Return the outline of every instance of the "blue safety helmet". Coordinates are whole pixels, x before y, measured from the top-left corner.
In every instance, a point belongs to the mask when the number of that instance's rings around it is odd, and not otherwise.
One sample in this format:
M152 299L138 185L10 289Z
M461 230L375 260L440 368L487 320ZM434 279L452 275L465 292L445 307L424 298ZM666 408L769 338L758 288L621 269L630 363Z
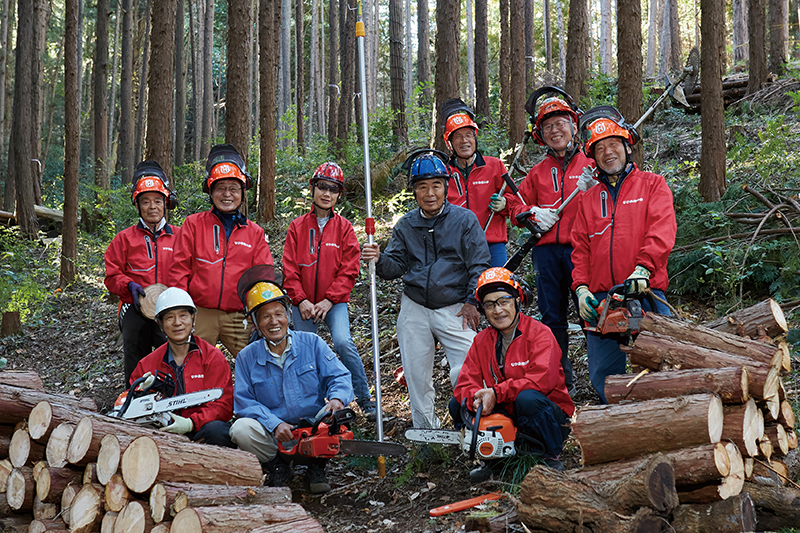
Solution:
M429 149L423 149L412 152L402 167L408 172L408 185L412 190L415 183L421 180L435 178L441 178L447 188L451 173L447 162L447 156L440 151Z

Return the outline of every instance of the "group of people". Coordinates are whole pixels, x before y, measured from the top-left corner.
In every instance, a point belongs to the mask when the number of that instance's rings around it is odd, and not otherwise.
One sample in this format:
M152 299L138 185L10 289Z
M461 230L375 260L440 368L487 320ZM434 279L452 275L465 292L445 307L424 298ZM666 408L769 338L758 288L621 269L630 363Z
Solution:
M435 411L434 358L438 342L445 350L453 392L450 408L454 420L460 406L509 415L531 449L551 467L564 469L559 457L573 411L574 378L569 358L568 311L571 299L586 325L596 325L598 304L616 284L637 295L648 288L657 298L645 299L644 308L667 314L664 296L668 281L666 265L677 232L671 192L662 176L642 171L630 160L636 133L613 108L592 110L584 116L565 92L553 88L553 95L531 106L533 138L547 149L546 158L531 169L516 193L505 190L506 168L500 159L482 155L477 146L479 128L470 110L462 105L445 120L444 138L451 155L428 149L413 152L404 165L417 206L397 221L384 251L376 244L359 244L351 223L333 210L344 189L344 175L336 163L322 163L311 177L311 211L290 222L282 256L283 281L275 273L265 232L239 209L252 182L241 156L230 144L212 147L202 187L212 202L211 210L188 216L180 228L167 224L166 211L178 203L163 171L153 160L137 165L131 198L140 215L139 223L117 234L106 254L106 287L120 298L119 321L123 337L126 384L159 372L175 380L175 394L220 387L224 395L215 401L174 414L165 430L185 434L194 440L251 451L259 458L271 485L285 485L293 474L292 463L279 451L301 419L340 409L355 401L369 421L378 417L363 364L351 335L348 304L362 262L375 261L377 275L384 279L403 278L403 291L396 329L414 427L437 428L442 424ZM507 260L507 220L521 226L528 217L543 235L531 252L541 323L520 312L532 300L521 277L503 267ZM603 402L605 376L626 372L620 337L586 332L590 381ZM310 460L305 474L312 493L329 491L323 460ZM158 297L154 321L140 311L146 288L157 282L170 287ZM234 383L224 354L215 346L219 341L236 358ZM320 322L325 322L332 336L333 350L315 333ZM491 474L491 464L470 473L477 482ZM481 314L490 325L478 334Z

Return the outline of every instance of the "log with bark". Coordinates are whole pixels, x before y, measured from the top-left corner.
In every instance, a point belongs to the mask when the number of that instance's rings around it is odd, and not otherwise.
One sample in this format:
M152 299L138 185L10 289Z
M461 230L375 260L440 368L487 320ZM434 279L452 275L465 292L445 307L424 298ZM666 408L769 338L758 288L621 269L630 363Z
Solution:
M187 508L178 513L173 520L170 530L171 533L239 533L247 530L255 524L283 523L306 519L308 515L300 504L289 503L281 505L233 505Z
M4 494L6 491L7 479L14 467L8 459L0 460L0 494ZM0 499L4 499L1 496Z
M161 482L153 486L150 495L150 507L155 511L156 507L177 513L187 507L201 507L215 505L283 504L291 502L291 491L286 487L236 486L187 483ZM162 521L156 518L156 522Z
M735 312L707 323L706 327L733 334L752 337L758 336L758 327L763 326L770 337L777 337L788 333L788 325L784 314L779 304L774 300L770 298L752 306Z
M516 508L512 508L501 514L487 517L477 516L468 516L465 521L464 531L478 531L490 533L504 533L511 530L511 526L519 523L519 519ZM258 528L252 531L261 531Z
M782 460L774 459L768 462L766 462L760 459L756 459L754 464L753 475L753 482L759 484L778 486L783 486L790 480L787 466Z
M36 495L34 498L32 512L34 519L51 519L56 517L59 512L59 508L58 504L54 503L42 502Z
M769 439L772 446L773 453L784 455L790 451L789 444L789 440L785 428L779 424L765 424L764 436Z
M44 386L39 374L33 371L13 370L4 370L0 372L0 384L5 385L12 385L18 387L41 390L44 391Z
M638 464L629 474L617 479L594 483L594 490L607 501L612 502L614 507L620 512L627 514L635 513L639 507L648 507L660 512L667 514L679 504L678 497L675 486L674 468L671 462L662 454L654 454Z
M621 405L588 406L579 410L572 425L572 429L581 447L583 465L590 465L614 461L647 454L672 450L705 444L719 442L723 428L723 406L719 397L709 394L700 394L675 398L658 399Z
M287 523L280 523L256 527L250 530L249 533L323 533L325 531L315 519L308 517Z
M41 533L63 531L69 531L63 519L59 518L54 518L52 519L36 519L31 522L29 530L29 533Z
M742 456L737 446L733 443L727 441L724 445L730 461L730 472L720 480L722 481L696 485L680 485L676 486L681 503L708 503L729 498L741 493L745 479L745 470Z
M83 485L71 484L63 490L61 497L61 516L67 525L69 525L69 510L75 497Z
M746 404L739 406L732 405L724 407L724 416L722 438L730 440L736 444L742 452L752 457L758 455L758 440L763 435L764 429L763 415L756 405L755 401L751 399Z
M659 531L663 521L652 508L641 508L632 516L619 513L611 502L600 496L589 484L543 466L534 466L522 482L519 502L517 509L521 522L532 529L551 532L578 531L609 531L624 533L646 531Z
M178 482L256 486L260 484L262 476L260 463L253 453L210 445L193 443L177 439L162 439L157 441L150 437L143 436L137 438L130 443L122 454L121 467L122 475L128 488L134 493L143 493L150 489L157 479Z
M611 375L606 377L605 394L609 404L617 404L624 401L639 401L704 393L718 394L724 404L741 404L749 400L748 383L748 373L745 367L725 367L717 369L702 369L679 370L648 373L635 380L632 375Z
M756 521L756 514L753 503L749 495L741 494L725 500L703 504L680 505L675 511L670 526L675 533L739 533L755 531Z
M60 502L63 490L70 484L81 484L82 478L81 472L66 468L47 467L40 470L34 475L36 486L36 494L39 499L44 502Z
M97 457L97 472L98 482L104 485L108 483L112 476L118 472L122 449L119 439L115 434L107 434L102 437ZM127 446L131 439L124 444Z
M800 489L792 487L775 487L747 482L744 489L752 499L756 509L757 526L759 531L775 531L785 528L797 527L800 522Z

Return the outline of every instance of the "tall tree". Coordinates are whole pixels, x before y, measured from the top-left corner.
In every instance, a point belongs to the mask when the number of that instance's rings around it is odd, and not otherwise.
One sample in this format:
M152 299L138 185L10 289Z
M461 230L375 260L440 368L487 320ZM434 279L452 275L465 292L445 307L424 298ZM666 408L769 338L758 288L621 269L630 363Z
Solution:
M405 113L405 85L404 80L405 76L403 64L403 13L401 0L389 0L389 26L390 60L391 107L394 114L393 125L393 133L399 146L404 146L408 143Z
M148 104L146 152L147 158L158 161L164 169L166 175L171 181L173 168L172 139L172 115L174 107L174 42L177 0L157 0L153 5L151 16L152 40L153 47L151 55L148 82Z
M274 219L275 215L276 137L277 123L276 92L278 77L279 47L282 8L280 3L273 0L259 0L259 41L260 59L259 63L260 103L259 113L260 145L258 221L263 222Z
M558 43L559 41L559 75L562 80L566 80L566 59L567 47L565 43L565 35L564 12L561 2L561 0L554 0L555 4L555 8L557 15Z
M600 58L600 71L607 75L611 75L612 71L612 19L611 0L600 0L600 36L599 40Z
M353 119L353 96L356 85L356 69L355 38L356 16L355 11L350 9L346 0L340 0L340 17L339 21L340 31L340 68L342 80L341 85L342 91L338 113L337 136L334 145L338 157L343 156L344 147L348 138L350 124Z
M4 144L6 128L6 100L7 66L9 58L9 46L7 46L9 33L9 21L14 21L9 12L13 7L8 0L2 0L2 14L0 20L0 153L5 155ZM0 174L2 174L3 167L2 162L4 157L0 155ZM0 199L2 196L2 190L0 190Z
M525 34L526 16L525 0L510 0L509 7L511 45L510 56L510 80L526 80L526 43ZM526 96L525 85L518 83L512 83L509 102L510 108L508 132L509 138L509 145L513 147L522 140L525 128L526 116L524 112L524 107Z
M765 46L765 0L749 0L748 11L748 31L750 39L749 44L749 73L747 93L750 94L757 92L767 81L768 75Z
M617 0L617 60L619 76L618 85L618 108L627 121L632 124L642 115L642 64L641 5L640 0ZM642 160L641 145L635 145L632 160L641 168Z
M78 73L80 68L77 54L78 46L78 0L66 0L64 13L65 27L64 45L65 51L64 70L64 199L62 241L60 264L60 285L63 289L75 279L77 271L77 242L80 130L78 92ZM120 9L119 15L123 15Z
M34 184L35 176L31 162L35 158L33 137L36 108L33 83L36 78L36 69L39 64L36 60L35 17L35 0L19 0L18 5L17 39L14 96L9 159L9 166L13 173L9 172L8 180L13 180L15 185L16 219L23 236L29 239L35 239L38 234L38 225L34 207Z
M509 24L509 0L500 0L499 4L500 24L499 78L500 94L500 100L499 119L501 127L508 127L509 113L509 106L511 86L510 73L510 55L511 41L509 33L510 29Z
M431 85L430 56L429 9L428 0L418 0L417 5L417 39L418 43L417 62L417 75L418 83L422 88L422 93L420 106L427 107L431 104L433 92Z
M459 82L460 78L460 2L436 2L436 37L435 42L436 64L436 75L434 88L435 104L437 111L443 103L451 98L456 98L460 96ZM446 149L443 136L445 118L438 111L434 136L434 147L442 151Z
M252 0L228 0L227 55L227 88L225 112L225 142L232 143L247 161L250 130L251 102L251 80L249 68L252 39Z
M748 47L748 0L732 0L732 18L733 40L733 59L734 63L747 60L749 54Z
M280 50L280 60L277 103L278 107L278 116L280 120L280 129L285 131L290 128L289 124L284 121L284 115L292 103L291 78L291 28L292 12L291 8L292 4L292 0L282 0ZM285 147L287 140L284 138L281 143Z
M543 0L543 23L544 43L545 65L545 69L548 73L552 73L552 34L551 23L550 0Z
M117 78L119 70L119 44L121 21L122 14L121 9L122 0L116 0L115 25L113 41L113 46L111 72L112 77L109 95L109 102L108 107L110 115L107 126L107 145L109 148L109 163L107 167L109 174L114 166L117 151L114 141L114 134L116 123L115 121L116 111Z
M191 47L192 81L192 106L193 112L192 135L192 161L200 160L203 97L202 93L203 87L202 46L203 42L202 35L202 11L205 0L195 0L196 12L192 5L194 0L188 0L190 29L188 34Z
M214 99L213 76L213 33L214 11L214 0L205 0L203 28L203 60L201 64L203 68L203 104L200 157L205 158L209 152L212 141L214 126Z
M523 88L523 94L525 94L527 88L532 88L536 85L535 78L535 62L534 58L535 52L534 20L535 16L533 0L524 0L524 8L523 12L524 20L524 68L526 84Z
M296 58L295 71L295 94L296 116L296 139L298 152L301 156L305 154L304 115L303 111L305 98L304 91L305 76L304 29L304 6L302 1L295 1L295 54Z
M94 154L95 186L106 190L109 186L109 176L107 167L108 159L108 143L107 128L108 118L107 97L109 30L109 0L97 0L96 35L93 63L94 67L93 76L93 106L94 128Z
M587 5L586 0L569 0L569 19L567 31L567 40L565 89L577 102L584 93L584 85L586 78L586 72L588 68L588 60L586 52L586 40L588 26Z
M788 0L769 0L769 71L779 76L783 75L788 58L789 32L789 4Z
M332 146L335 141L337 133L336 126L338 121L337 116L340 96L338 59L339 57L339 17L338 0L329 0L328 19L329 41L328 62L328 78L327 91L329 96L328 101L328 141Z
M472 10L472 0L465 0L466 14L466 38L467 60L467 101L474 106L475 96L475 66L474 35L473 31L474 25Z
M152 0L147 0L144 13L145 23L144 41L142 47L141 62L138 91L137 108L137 114L135 127L134 148L134 163L142 158L145 128L145 119L148 99L147 86L145 82L148 78L151 31L151 22Z
M657 23L658 17L658 13L660 9L660 0L649 0L648 15L648 31L647 50L645 74L648 77L653 77L655 73L655 66L657 45L658 27Z
M185 48L184 44L185 34L184 22L185 16L185 5L184 0L176 0L175 49L174 59L175 73L175 104L174 139L173 143L174 151L174 165L181 166L185 160L186 105L187 76L185 58Z
M676 71L680 71L682 67L682 41L677 0L665 0L665 4L670 3L670 24L669 28L670 34L670 64L672 69Z
M42 205L41 190L41 181L44 165L41 147L42 136L41 131L43 122L44 108L43 90L44 86L44 63L42 59L47 45L47 29L49 24L50 10L50 0L37 0L34 5L34 41L35 45L34 56L34 79L32 85L35 112L32 135L33 153L37 164L34 168L34 199L35 205Z
M489 84L488 53L488 11L487 0L475 0L475 73L476 95L476 114L485 119L490 119Z
M309 137L313 137L315 131L322 133L323 129L322 125L320 121L321 117L318 113L318 102L320 98L321 85L320 46L320 28L318 12L320 0L312 0L311 21L309 78L310 78L308 103L307 129Z
M128 184L132 182L135 165L134 159L133 84L134 58L133 45L133 0L122 0L122 6L119 13L122 19L120 99L119 144L117 166L123 183Z
M413 55L411 43L412 41L412 28L411 5L411 0L405 0L404 9L405 20L404 27L405 70L405 90L407 99L411 98L413 91L412 74L413 70Z
M725 47L725 2L721 0L701 0L702 19L701 24L701 39L702 43L700 76L701 86L701 103L703 111L701 119L702 137L699 192L706 202L719 201L726 189L726 148L722 83L723 69L721 60Z

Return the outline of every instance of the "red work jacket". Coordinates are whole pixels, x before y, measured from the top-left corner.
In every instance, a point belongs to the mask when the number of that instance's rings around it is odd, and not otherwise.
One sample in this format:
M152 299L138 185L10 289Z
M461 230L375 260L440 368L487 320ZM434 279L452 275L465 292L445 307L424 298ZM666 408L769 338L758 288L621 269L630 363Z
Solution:
M615 285L623 283L639 264L651 272L650 287L666 291L668 284L667 262L675 241L677 228L672 193L663 176L641 171L633 164L632 169L618 185L617 199L613 198L606 176L601 176L600 183L583 194L572 231L573 290L580 285L587 285L592 293L606 291Z
M478 217L481 228L485 227L491 212L489 205L493 194L499 192L504 183L502 176L506 173L506 169L502 161L497 158L483 156L477 151L475 161L466 174L453 163L455 159L451 158L451 168L454 173L449 181L447 201L452 204L469 209ZM489 227L486 232L487 243L491 244L508 241L506 223L506 218L508 213L507 208L495 214Z
M334 304L348 302L360 269L360 248L352 224L345 218L334 212L321 232L313 210L309 213L301 216L291 221L286 237L283 256L284 287L295 306L306 299L313 305L326 298Z

